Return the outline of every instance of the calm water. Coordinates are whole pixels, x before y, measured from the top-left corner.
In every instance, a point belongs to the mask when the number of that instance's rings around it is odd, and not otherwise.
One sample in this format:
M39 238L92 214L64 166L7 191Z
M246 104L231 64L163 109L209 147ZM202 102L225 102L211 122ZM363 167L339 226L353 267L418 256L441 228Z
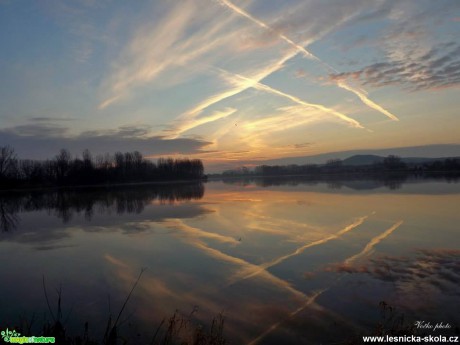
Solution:
M383 318L378 302L384 301L404 315L407 322L423 321L449 323L454 334L460 325L460 235L460 184L435 181L384 184L370 181L337 182L330 184L299 181L259 181L210 182L203 185L145 186L90 190L65 193L41 193L0 196L0 307L1 329L35 319L32 329L40 329L44 318L51 319L44 295L42 281L44 276L51 305L54 311L57 301L56 289L62 288L62 314L68 331L81 334L86 320L93 338L101 338L109 314L116 315L142 267L147 267L124 312L121 333L139 335L139 344L151 338L161 320L176 311L206 325L218 313L225 312L225 336L233 344L276 344L331 343L344 341L354 334L369 336Z

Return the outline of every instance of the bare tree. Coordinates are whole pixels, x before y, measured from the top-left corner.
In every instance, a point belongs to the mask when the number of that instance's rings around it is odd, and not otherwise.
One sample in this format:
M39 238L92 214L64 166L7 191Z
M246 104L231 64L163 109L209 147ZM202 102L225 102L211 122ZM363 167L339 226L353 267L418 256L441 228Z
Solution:
M8 146L4 146L0 147L0 177L5 176L15 164L16 159L16 155L13 148L7 145Z
M59 181L63 180L66 176L70 168L71 160L71 155L69 151L65 149L61 149L58 155L56 155L55 160L56 170L56 174Z

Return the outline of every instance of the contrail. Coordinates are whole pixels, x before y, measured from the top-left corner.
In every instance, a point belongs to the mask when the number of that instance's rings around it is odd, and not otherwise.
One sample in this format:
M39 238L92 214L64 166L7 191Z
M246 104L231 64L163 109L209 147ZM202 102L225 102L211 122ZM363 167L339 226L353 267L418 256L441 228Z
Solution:
M263 22L254 17L247 12L240 8L235 5L229 1L225 0L220 0L220 2L229 8L241 15L249 19L257 24L263 28L276 33L282 39L303 53L307 57L322 63L320 59L308 51L303 47L301 45L297 44L293 41L283 34L277 32L272 28Z
M349 258L344 261L345 264L349 264L356 260L357 259L368 254L373 248L376 245L381 241L387 237L399 227L403 222L402 220L392 226L383 233L373 238L365 247L361 252Z
M201 102L193 108L180 115L177 120L179 122L183 120L186 124L192 122L200 115L202 111L213 105L226 99L234 96L246 90L252 86L248 85L243 85L241 84L236 87L211 96ZM284 63L299 53L297 50L293 50L282 57L274 63L266 67L254 75L252 79L259 81L283 67ZM177 138L183 132L177 129L183 126L179 125L167 131L166 138L173 139Z
M253 271L258 266L238 257L232 256L221 251L208 246L207 244L200 240L200 237L205 238L213 238L221 241L222 242L227 242L236 241L225 236L209 233L201 229L190 227L180 220L174 220L173 227L183 231L190 236L182 237L187 243L194 246L199 249L204 253L215 259L234 264ZM308 296L304 293L296 289L288 282L274 275L267 271L263 272L263 279L265 279L269 282L278 287L285 289L298 298L304 300L308 299Z
M358 128L364 129L364 127L357 121L340 112L334 110L326 107L322 105L313 103L306 102L297 97L283 92L279 90L275 89L256 80L237 74L232 74L226 71L220 70L226 75L240 80L235 82L241 84L242 81L247 87L251 87L284 97L298 104L303 106L317 109L328 113L335 116L348 123L353 127ZM227 77L228 81L235 83L234 79Z
M232 282L232 284L252 277L257 275L271 267L275 266L289 258L300 254L306 250L306 249L326 243L332 240L336 239L350 231L359 226L366 220L368 216L364 216L359 218L354 222L341 230L335 234L330 235L324 238L307 244L299 248L292 253L286 255L259 266L259 269L240 278Z
M238 110L234 108L226 108L222 111L217 111L209 116L198 118L194 117L186 120L184 122L180 123L170 130L172 133L170 137L174 139L181 134L189 130L207 123L213 122L222 119L231 115Z
M172 229L176 229L181 231L185 234L191 237L196 238L204 238L213 239L223 243L239 244L239 241L232 237L221 235L217 233L209 232L203 230L199 228L192 227L188 225L180 219L173 219L175 218L164 221L165 226Z
M325 62L320 59L300 45L296 43L283 34L277 31L265 23L250 14L234 4L227 0L219 0L221 3L238 14L247 18L261 27L277 34L279 38L283 40L301 52L307 57L318 62L324 66L327 70L337 72L334 68ZM380 112L391 119L398 121L399 119L388 111L371 100L362 92L354 88L347 84L343 81L335 81L336 85L340 88L344 89L353 93L360 98L360 99L364 104L377 111Z
M317 298L322 294L330 288L325 288L314 293L310 296L309 296L304 304L297 309L291 313L289 314L288 318L292 318L293 317L305 309L313 303L314 303ZM274 324L269 327L262 333L254 339L247 343L247 345L254 345L256 344L267 335L277 329L285 320L283 320Z
M366 246L363 251L345 260L344 263L348 264L362 256L367 255L371 251L373 247L388 236L400 226L404 221L399 221L387 230L382 234L372 239ZM307 300L305 304L294 311L288 317L293 317L313 303L321 294L330 289L332 285L327 288L325 288L315 293ZM284 321L284 320L276 323L267 328L264 332L248 343L248 345L255 345L262 339L270 333L277 329ZM342 233L350 231L346 228L337 234ZM342 278L339 276L338 280Z
M371 100L362 92L358 90L351 87L343 81L340 81L336 83L339 87L352 92L360 98L362 102L371 108L378 111L395 121L399 121L399 119L394 115L382 107Z

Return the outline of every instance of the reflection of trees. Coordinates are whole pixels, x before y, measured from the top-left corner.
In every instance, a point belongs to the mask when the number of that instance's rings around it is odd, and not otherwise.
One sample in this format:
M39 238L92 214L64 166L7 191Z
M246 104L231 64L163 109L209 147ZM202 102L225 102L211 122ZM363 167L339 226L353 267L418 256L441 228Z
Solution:
M228 178L223 179L223 182L229 184L245 185L254 184L261 187L282 186L289 186L308 185L313 186L321 183L325 183L329 189L339 189L343 187L347 187L353 189L374 189L384 187L393 190L401 188L402 184L408 180L408 174L379 174L371 175L353 174L348 176L336 175L299 176L261 176L255 177L251 176Z
M19 222L19 217L17 216L17 212L19 208L15 204L11 204L5 203L0 199L0 231L3 232L9 232L15 229L17 226Z
M392 190L400 189L403 183L407 181L409 175L405 174L387 174L389 175L384 175L384 178L382 178L383 185L388 188Z
M65 223L69 222L75 213L84 215L87 220L91 220L94 214L109 213L115 212L119 214L132 213L141 213L148 204L155 201L164 204L203 198L205 186L201 183L185 183L177 184L124 186L66 190L18 192L4 193L0 195L0 228L3 233L16 229L19 219L18 212L46 211L50 214L54 214Z

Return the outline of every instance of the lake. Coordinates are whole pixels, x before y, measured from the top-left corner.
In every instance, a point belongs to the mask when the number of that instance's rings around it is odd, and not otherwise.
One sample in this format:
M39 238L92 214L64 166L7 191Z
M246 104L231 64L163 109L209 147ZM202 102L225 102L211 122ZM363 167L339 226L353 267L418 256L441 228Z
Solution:
M56 192L4 193L0 195L0 307L1 328L25 327L32 322L29 335L39 335L44 323L57 317L58 290L61 297L61 319L70 334L83 334L85 321L91 338L102 339L109 315L115 319L142 269L146 267L120 318L119 333L134 343L149 343L161 322L175 314L208 328L214 316L224 315L224 335L230 344L328 344L348 341L352 338L374 334L380 325L389 330L403 314L402 327L420 321L451 326L443 330L416 329L427 334L458 334L460 323L460 235L460 184L443 180L394 181L390 183L369 180L320 182L298 179L235 180L211 181L204 184L148 185L84 189Z

